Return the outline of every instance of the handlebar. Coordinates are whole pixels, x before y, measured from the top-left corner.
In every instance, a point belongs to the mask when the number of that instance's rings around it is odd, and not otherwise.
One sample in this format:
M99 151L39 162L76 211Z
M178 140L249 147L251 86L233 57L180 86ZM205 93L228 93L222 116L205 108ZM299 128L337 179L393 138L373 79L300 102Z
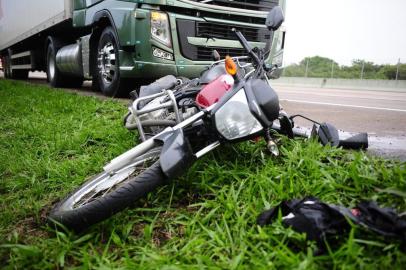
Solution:
M359 134L352 135L352 136L345 139L339 139L338 147L342 147L345 149L351 149L356 150L363 149L367 149L369 145L368 138L368 134L366 133L357 133ZM309 136L306 131L297 129L298 128L295 128L291 131L293 131L293 136L296 137L309 138ZM273 125L275 126L271 127L277 131L281 132L281 128L278 126Z
M257 65L260 65L260 60L257 54L254 52L252 47L251 47L246 39L240 31L237 31L234 27L232 30L236 35L238 39L242 45L244 49L248 52L250 56Z
M340 139L339 142L339 146L344 148L347 149L352 149L356 150L361 149L367 149L368 147L368 137L367 133L360 133L353 136L343 140Z

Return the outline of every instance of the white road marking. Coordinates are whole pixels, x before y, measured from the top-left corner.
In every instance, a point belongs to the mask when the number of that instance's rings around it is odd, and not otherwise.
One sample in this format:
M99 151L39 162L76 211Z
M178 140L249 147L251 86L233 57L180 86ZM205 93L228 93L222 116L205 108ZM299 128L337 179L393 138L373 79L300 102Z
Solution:
M306 95L310 95L326 97L332 97L349 98L366 99L375 100L396 101L406 101L405 96L406 98L406 95L404 95L394 96L392 100L392 98L388 98L387 95L381 95L384 97L375 96L377 97L365 96L359 96L355 95L360 93L353 92L355 93L346 93L350 95L343 95L343 93L336 94L326 93L317 93L313 92L311 93L306 93ZM303 94L303 92L289 91L278 91L279 93L284 94L299 94L299 95Z
M336 106L341 107L345 107L356 108L367 109L380 110L389 111L402 112L406 112L406 110L402 109L385 108L377 107L364 106L354 105L340 104L321 102L316 102L300 100L285 99L281 99L281 101L285 101L299 103L313 104L320 105Z

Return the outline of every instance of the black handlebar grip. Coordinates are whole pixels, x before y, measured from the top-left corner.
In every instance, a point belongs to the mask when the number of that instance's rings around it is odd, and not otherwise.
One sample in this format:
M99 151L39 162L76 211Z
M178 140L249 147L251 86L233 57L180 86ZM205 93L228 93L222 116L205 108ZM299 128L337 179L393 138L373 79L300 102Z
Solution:
M367 149L369 145L368 144L368 134L366 133L360 133L356 135L355 135L344 140L340 140L338 145L346 149L356 149L354 150L361 149Z

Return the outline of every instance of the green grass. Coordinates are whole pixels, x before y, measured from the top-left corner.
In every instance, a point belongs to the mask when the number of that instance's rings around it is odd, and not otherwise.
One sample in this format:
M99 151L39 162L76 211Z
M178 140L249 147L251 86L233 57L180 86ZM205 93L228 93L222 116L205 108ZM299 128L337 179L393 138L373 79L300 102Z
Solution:
M52 205L80 184L87 177L98 172L107 161L134 145L136 137L123 128L121 122L127 108L115 101L80 96L29 84L0 80L0 268L11 269L107 268L138 269L316 269L405 269L406 257L397 243L355 227L325 254L320 256L313 255L317 249L314 243L306 241L304 236L282 226L280 221L261 229L255 223L260 212L285 200L309 195L316 196L326 202L353 206L362 199L373 199L383 206L395 207L400 213L406 211L406 174L405 163L379 159L359 152L352 152L321 146L314 142L292 141L283 138L282 157L273 158L266 154L263 144L244 143L222 148L199 161L180 179L150 195L131 209L125 211L79 235L51 228L45 224L45 217Z

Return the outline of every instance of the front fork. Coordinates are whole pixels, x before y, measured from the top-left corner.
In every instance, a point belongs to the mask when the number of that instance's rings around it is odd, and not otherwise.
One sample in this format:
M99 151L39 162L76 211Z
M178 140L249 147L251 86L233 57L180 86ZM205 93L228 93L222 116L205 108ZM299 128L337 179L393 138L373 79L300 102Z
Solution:
M275 133L276 130L279 134L287 135L290 139L294 137L293 126L294 128L294 123L289 117L287 113L282 109L281 109L279 113L279 118L278 116L279 124L279 125L273 123L272 127L264 129L264 138L267 144L267 148L270 153L275 156L279 156L280 152L278 147L277 142L272 135L272 129Z

